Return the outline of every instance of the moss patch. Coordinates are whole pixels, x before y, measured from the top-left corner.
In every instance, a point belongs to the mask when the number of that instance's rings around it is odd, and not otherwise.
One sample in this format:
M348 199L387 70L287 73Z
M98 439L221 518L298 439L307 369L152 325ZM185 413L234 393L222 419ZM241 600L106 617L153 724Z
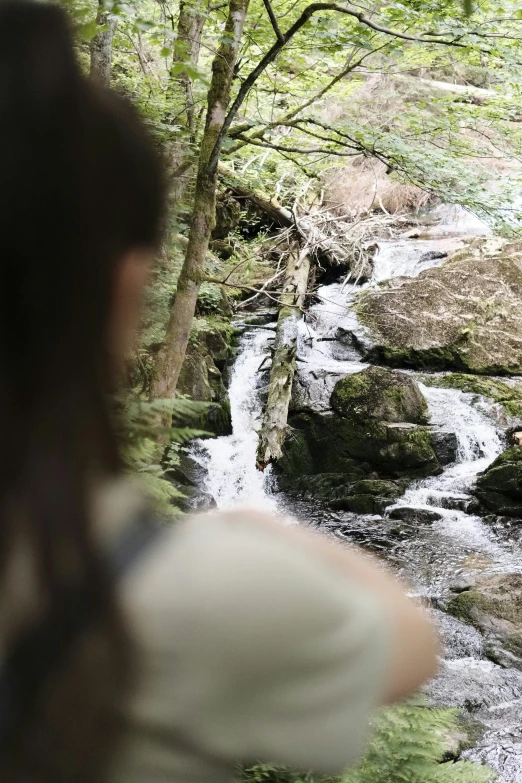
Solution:
M341 416L357 423L361 422L368 418L392 423L405 422L424 424L428 422L428 406L415 380L408 375L376 367L370 367L360 372L349 375L339 380L335 385L331 398L332 408Z

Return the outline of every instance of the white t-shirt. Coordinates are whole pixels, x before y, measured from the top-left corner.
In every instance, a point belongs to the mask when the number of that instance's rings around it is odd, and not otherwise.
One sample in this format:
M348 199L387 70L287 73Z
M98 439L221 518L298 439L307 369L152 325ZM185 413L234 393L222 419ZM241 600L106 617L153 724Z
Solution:
M128 710L128 728L111 773L110 783L216 783L232 780L237 761L263 761L326 773L339 773L363 751L371 711L382 694L388 633L382 607L356 584L269 528L242 523L237 512L206 515L176 524L154 542L128 574L120 588L123 604L136 639L142 675Z

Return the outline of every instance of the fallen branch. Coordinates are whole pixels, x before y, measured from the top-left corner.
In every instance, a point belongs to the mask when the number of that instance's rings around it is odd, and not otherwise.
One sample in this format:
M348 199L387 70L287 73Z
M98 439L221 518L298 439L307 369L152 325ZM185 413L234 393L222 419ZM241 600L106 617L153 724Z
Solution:
M281 305L276 332L274 351L270 376L267 404L260 435L257 457L257 466L261 471L271 462L282 457L282 447L285 439L289 406L295 372L298 328L302 315L303 306L307 290L311 259L310 253L307 247L299 251L297 244L288 261L285 279L281 296Z
M343 265L349 270L348 279L367 278L371 270L369 264L365 264L363 269L360 263L360 252L354 259L351 244L347 247L340 244L332 230L327 227L333 220L328 215L326 223L321 215L310 215L298 216L262 191L245 187L234 172L224 164L219 163L219 174L225 180L228 187L237 197L248 200L269 217L274 223L282 228L291 229L299 234L308 247L310 255L329 265Z

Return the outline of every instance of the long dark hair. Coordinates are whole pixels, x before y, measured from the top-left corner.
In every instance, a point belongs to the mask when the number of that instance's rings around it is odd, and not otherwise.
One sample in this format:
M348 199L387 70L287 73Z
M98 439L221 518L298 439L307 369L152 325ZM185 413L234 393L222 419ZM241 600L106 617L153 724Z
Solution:
M91 484L119 471L118 449L107 405L115 368L106 348L115 275L124 253L138 246L152 246L158 241L163 205L163 188L159 158L139 118L123 99L88 82L77 63L67 17L57 6L25 0L0 0L0 591L7 590L13 551L23 542L31 557L31 572L41 611L64 625L71 621L66 610L70 590L80 590L96 618L96 631L57 670L39 665L40 650L17 656L17 643L26 626L16 622L3 639L16 698L0 721L0 778L4 781L98 781L112 740L108 727L114 725L110 709L128 686L131 666L128 643L114 600L111 578L93 540L90 515Z

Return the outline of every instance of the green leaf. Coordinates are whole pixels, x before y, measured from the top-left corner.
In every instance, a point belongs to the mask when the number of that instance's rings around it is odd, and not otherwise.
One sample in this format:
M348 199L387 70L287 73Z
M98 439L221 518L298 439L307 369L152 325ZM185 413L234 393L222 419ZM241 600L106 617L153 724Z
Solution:
M98 27L95 20L88 23L79 26L78 33L81 39L87 42L91 41L94 38L98 31Z

